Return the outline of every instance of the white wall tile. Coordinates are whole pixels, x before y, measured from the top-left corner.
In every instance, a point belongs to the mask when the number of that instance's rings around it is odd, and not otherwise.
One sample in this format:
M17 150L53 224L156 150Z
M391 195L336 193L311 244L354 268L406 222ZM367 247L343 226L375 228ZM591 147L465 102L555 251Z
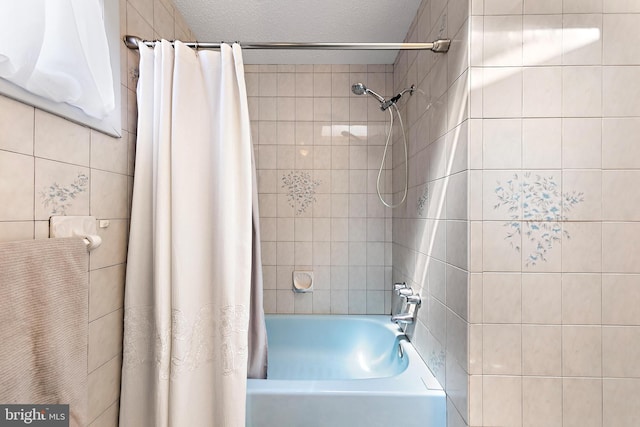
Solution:
M290 290L276 290L276 305L277 313L287 314L295 312L294 305L294 293Z
M603 326L602 330L603 366L603 376L608 377L640 378L640 369L636 362L640 356L640 345L638 345L640 336L640 327Z
M494 120L483 120L483 167L486 169L516 169L522 167L522 119L496 119Z
M91 188L90 192L91 196L91 207L90 211L91 215L100 218L117 218L122 219L128 217L127 190L127 177L124 175L101 171L101 170L92 169L91 174Z
M600 272L603 268L603 233L602 224L598 222L568 222L563 224L562 255L562 272Z
M605 14L603 17L603 63L607 65L636 65L640 64L640 15L636 14Z
M261 97L272 97L277 95L277 75L274 73L259 73L259 93Z
M2 221L0 224L0 242L8 242L24 240L29 240L34 238L34 221ZM42 238L48 238L48 221L46 224L46 237ZM35 236L35 238L40 238L39 236Z
M95 419L88 427L113 427L118 425L119 419L119 403L117 402L112 405Z
M483 49L485 66L517 66L522 65L522 43L523 37L522 33L523 29L521 16L485 16L484 21L484 44ZM496 5L501 4L509 6L509 3L494 1Z
M523 116L530 117L555 117L561 115L562 97L562 71L560 67L534 67L523 69Z
M563 415L563 426L591 426L596 427L602 425L602 379L563 378L563 403L562 407Z
M128 220L111 220L108 228L98 228L98 234L102 239L102 245L91 252L90 257L90 269L93 270L124 263L126 261L128 236Z
M562 42L563 60L563 65L600 65L602 62L602 15L576 14L565 14L563 16L563 38Z
M602 328L599 326L562 326L562 372L565 377L577 376L584 377L597 377L602 375Z
M485 273L483 276L483 320L487 323L519 323L522 318L522 299L521 278L521 274L497 273Z
M330 314L330 295L331 295L330 291L314 291L313 300L313 313L322 314Z
M515 67L504 67L502 68L485 68L482 99L482 111L485 118L518 117L522 117L522 69Z
M562 163L564 168L600 168L602 165L602 119L598 118L563 118L562 122L563 126L562 133Z
M294 293L294 312L302 314L309 314L313 312L313 299L314 295L311 293Z
M522 14L523 10L523 0L510 0L506 1L494 0L484 0L484 15L518 15Z
M563 68L563 93L562 103L563 107L562 112L564 117L590 117L601 116L602 112L602 103L603 83L602 68L597 66L589 67L579 67L567 66Z
M597 221L602 218L602 212L603 198L602 187L603 173L599 170L565 170L562 176L563 192L564 198L573 198L579 201L573 205L566 202L561 215L573 221L580 220L590 220Z
M602 320L602 295L601 274L564 274L562 278L562 324L601 324Z
M91 271L90 276L89 305L89 321L94 320L123 307L124 301L125 267L121 264L110 267Z
M636 13L640 12L640 5L634 0L604 0L603 9L605 13Z
M484 375L483 380L483 393L482 397L483 407L483 425L518 426L522 425L522 377Z
M636 118L607 118L602 121L602 167L605 169L635 169L640 168L640 145L635 137L640 134L640 119Z
M604 222L602 225L602 271L610 273L640 273L640 264L638 260L637 252L633 246L636 239L640 238L640 224L632 222L622 223L612 223Z
M81 126L40 110L36 110L35 119L35 139L34 152L36 156L53 160L63 161L69 163L85 166L89 166L90 150L90 133L88 128Z
M562 372L562 335L561 326L557 325L552 326L540 325L522 325L522 351L523 375L531 375L560 376Z
M602 176L602 216L603 220L614 221L639 221L640 217L637 211L640 201L640 197L634 192L621 191L626 187L634 188L638 185L640 178L640 171L603 171Z
M562 3L555 0L524 0L524 13L528 15L529 14L555 14L562 13Z
M636 66L612 66L608 67L603 67L602 84L603 100L603 113L605 117L618 116L627 117L640 115L640 107L635 100L640 94L640 67Z
M562 379L558 378L538 377L524 377L522 381L523 405L523 416L522 425L525 427L530 427L542 425L550 427L553 426L558 427L562 427Z
M562 165L562 119L553 119L541 118L539 119L524 119L522 122L522 138L523 142L522 151L522 167L526 169L559 169Z
M90 373L107 362L112 358L118 356L122 351L123 311L124 310L120 309L90 322L88 333L88 368Z
M349 292L345 290L334 290L332 289L330 294L331 304L331 314L349 314Z
M603 9L602 8L602 4L603 0L564 0L563 5L563 13L601 13Z
M532 273L532 274L522 274L522 323L547 324L561 324L561 274L552 274Z
M562 44L563 36L561 15L534 15L528 14L523 16L523 65L528 66L551 65L558 65L562 63ZM533 4L543 3L541 0L535 0ZM524 3L526 8L528 3ZM544 5L538 5L542 8Z
M640 397L638 392L639 388L639 379L603 379L603 412L602 417L603 425L630 426L637 424L640 417L640 412L636 403Z
M2 131L0 134L0 149L28 155L33 154L34 146L34 108L6 97L0 95L0 128Z
M627 274L602 274L602 320L603 324L612 325L640 325L640 276Z
M0 208L0 217L3 221L18 220L34 220L34 161L33 157L0 150L0 170L3 171L3 178L0 182L0 194L5 201Z
M512 325L508 324L500 325L485 324L483 328L483 374L495 374L518 375L522 374L522 327L519 325Z
M108 408L112 403L118 399L120 388L121 357L115 357L88 375L88 419L93 420Z

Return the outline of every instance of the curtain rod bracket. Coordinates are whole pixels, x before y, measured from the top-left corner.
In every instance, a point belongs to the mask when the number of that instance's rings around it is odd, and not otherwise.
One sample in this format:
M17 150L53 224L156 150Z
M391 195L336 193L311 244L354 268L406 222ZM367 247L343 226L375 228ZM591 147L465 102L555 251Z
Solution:
M450 47L451 41L450 39L440 39L433 42L433 46L431 50L434 52L439 53L444 53L448 52Z
M126 47L130 49L135 50L139 49L139 46L142 41L139 37L134 36L130 35L125 35L123 38L124 43Z

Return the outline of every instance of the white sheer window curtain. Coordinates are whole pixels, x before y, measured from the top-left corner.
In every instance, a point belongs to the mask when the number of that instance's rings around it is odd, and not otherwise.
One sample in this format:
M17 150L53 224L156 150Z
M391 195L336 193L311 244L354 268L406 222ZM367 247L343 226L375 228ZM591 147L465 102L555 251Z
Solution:
M102 1L98 0L20 0L16 1L1 1L0 6L0 77L35 94L55 102L66 103L81 109L89 116L101 119L116 108L107 38L104 25Z

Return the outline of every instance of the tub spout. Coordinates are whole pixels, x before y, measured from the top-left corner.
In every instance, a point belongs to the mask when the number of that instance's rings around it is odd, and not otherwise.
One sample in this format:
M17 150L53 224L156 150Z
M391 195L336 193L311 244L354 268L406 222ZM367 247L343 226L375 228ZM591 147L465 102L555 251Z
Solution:
M396 323L397 324L409 324L413 323L414 319L414 315L410 313L402 313L400 314L394 315L391 317L391 321Z

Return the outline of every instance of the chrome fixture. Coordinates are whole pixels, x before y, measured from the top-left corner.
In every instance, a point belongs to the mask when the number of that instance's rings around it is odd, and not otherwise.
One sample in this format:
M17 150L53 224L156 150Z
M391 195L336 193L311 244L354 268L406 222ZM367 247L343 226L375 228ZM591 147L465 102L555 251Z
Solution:
M392 316L391 320L397 324L412 324L414 320L414 315L411 313L403 313Z
M401 289L405 289L408 288L406 282L395 282L393 286L393 291L396 292Z
M362 83L357 83L352 85L352 92L357 95L369 94L370 95L377 99L381 104L385 102L385 99L380 95L372 90L368 88Z
M411 324L415 321L416 311L421 304L421 298L419 294L413 292L413 290L404 283L395 283L393 288L396 295L404 300L403 305L404 309L403 312L392 316L391 321L399 325L404 325Z
M390 107L392 105L396 104L399 99L406 93L407 93L408 91L411 96L415 90L415 85L412 85L408 88L406 88L396 95L388 100L383 101L380 108L383 111Z
M449 39L442 39L429 43L294 43L272 42L236 42L244 49L286 49L309 50L430 50L437 53L447 53L451 43ZM136 36L126 34L123 38L124 44L130 49L138 49L140 44L144 44L152 48L158 41L150 40L143 40ZM196 49L218 49L223 42L207 42L187 41L183 43L189 47ZM173 45L173 41L169 42Z
M368 88L362 83L356 83L352 85L352 92L357 95L369 94L375 98L380 102L380 109L383 111L387 110L390 106L396 104L397 102L404 94L408 92L412 95L415 90L415 85L411 85L410 87L403 90L392 98L386 99L377 93L372 90Z
M383 111L388 110L390 115L390 128L388 133L382 158L376 181L376 188L379 199L386 207L392 208L396 208L402 205L406 200L408 188L408 153L406 132L404 128L400 112L397 106L397 102L407 91L411 96L416 89L414 84L406 88L393 97L386 99L374 91L368 88L363 83L359 82L352 85L352 92L357 95L361 95L368 94L374 97L380 104L380 109ZM381 177L389 147L391 139L394 121L394 109L401 127L404 146L404 159L405 163L404 186L404 190L402 198L396 205L391 202L387 203L383 198L380 191L380 185Z

